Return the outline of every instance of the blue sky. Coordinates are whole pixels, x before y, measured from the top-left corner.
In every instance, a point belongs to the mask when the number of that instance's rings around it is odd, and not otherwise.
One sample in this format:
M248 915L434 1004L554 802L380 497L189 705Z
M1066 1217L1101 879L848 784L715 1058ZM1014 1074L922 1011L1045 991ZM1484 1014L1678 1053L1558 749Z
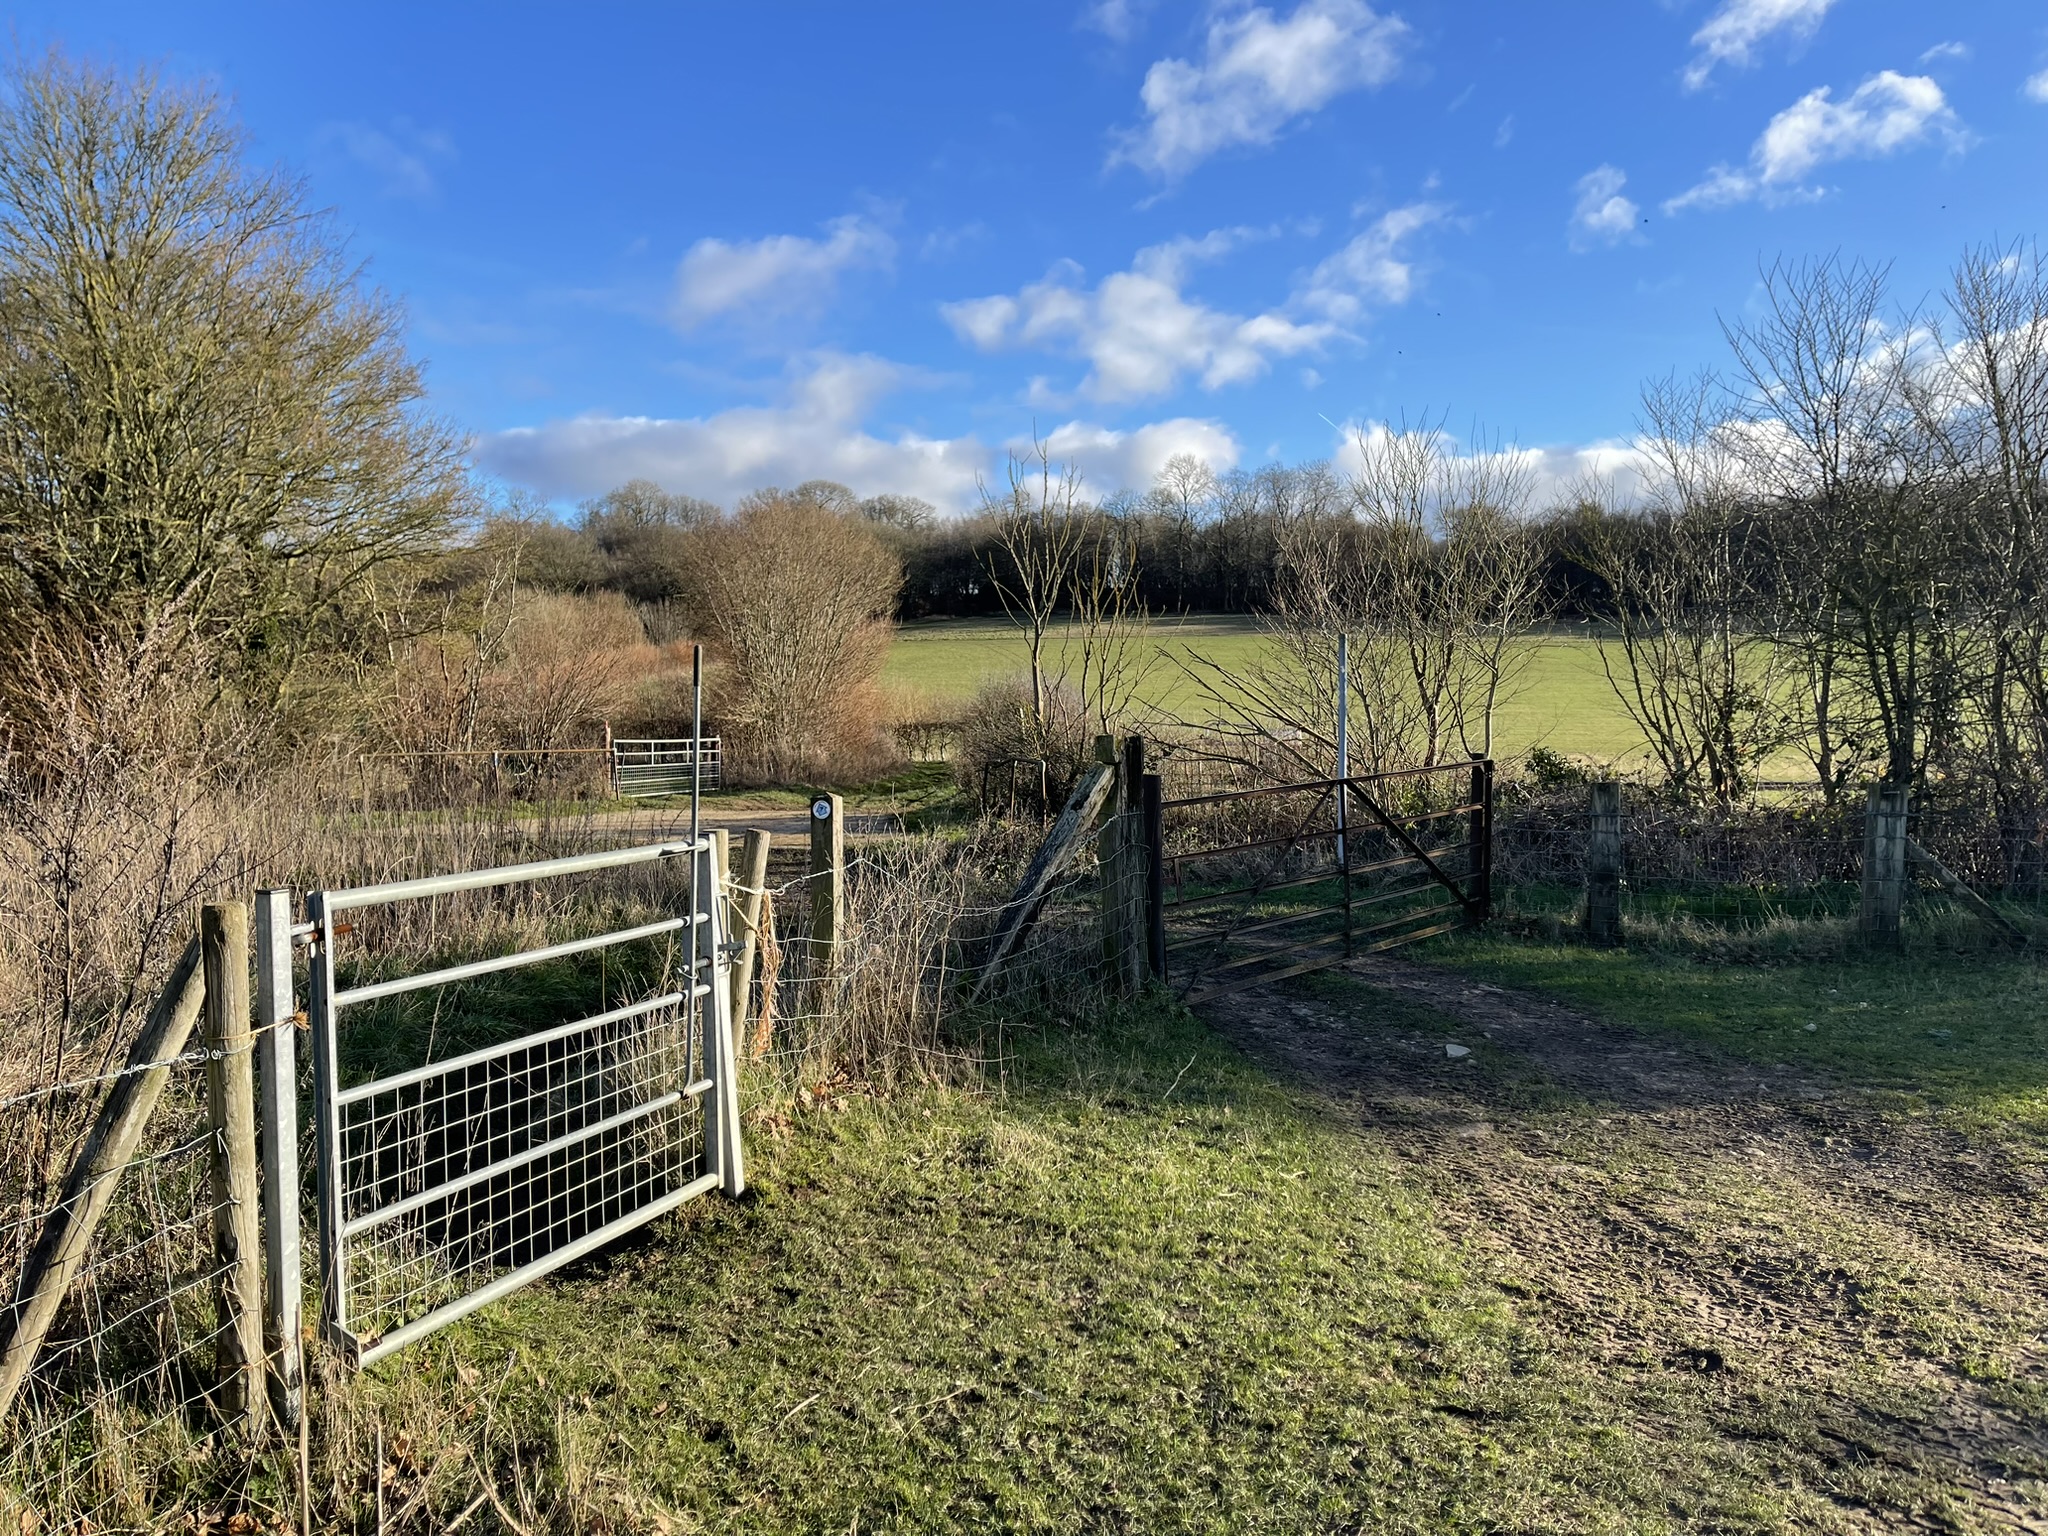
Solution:
M1644 377L1721 363L1721 324L1756 303L1759 261L1834 252L1893 262L1901 301L1930 297L1964 245L2048 234L2048 11L2035 0L1573 0L1564 4L1335 0L1201 6L1142 0L1052 5L268 5L66 0L10 7L15 39L212 79L237 103L259 154L302 173L377 282L405 303L437 411L474 435L480 471L567 504L637 474L727 503L750 487L822 476L958 507L1036 430L1102 494L1189 450L1222 468L1329 455L1358 424L1442 411L1538 450L1558 476L1629 434Z

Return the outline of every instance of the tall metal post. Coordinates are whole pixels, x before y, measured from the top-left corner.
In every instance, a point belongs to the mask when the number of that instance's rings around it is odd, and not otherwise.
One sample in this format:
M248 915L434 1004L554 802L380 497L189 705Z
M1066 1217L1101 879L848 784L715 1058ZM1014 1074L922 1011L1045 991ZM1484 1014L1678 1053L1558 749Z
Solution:
M300 1181L297 1140L297 1085L290 890L268 889L257 892L255 911L257 1058L260 1098L266 1280L264 1325L265 1349L271 1365L270 1392L273 1411L286 1429L297 1430L303 1408L302 1325L302 1268L300 1222Z
M309 1013L313 1038L319 1233L322 1259L321 1325L324 1336L346 1351L352 1345L347 1326L347 1288L346 1257L341 1238L343 1219L340 1188L341 1148L339 1113L333 1099L339 1087L333 944L335 926L324 892L312 892L306 897L306 917L312 928L309 986Z
M699 839L700 827L701 763L703 735L702 720L703 684L702 675L703 649L701 644L695 644L692 651L692 708L690 840L693 844Z
M712 1170L720 1175L720 1187L729 1197L741 1194L745 1186L738 1094L736 1055L733 1036L729 966L722 908L720 871L714 867L717 852L708 841L693 851L692 858L702 866L694 885L708 897L693 929L697 972L710 988L701 1001L703 1059L714 1084L704 1126Z

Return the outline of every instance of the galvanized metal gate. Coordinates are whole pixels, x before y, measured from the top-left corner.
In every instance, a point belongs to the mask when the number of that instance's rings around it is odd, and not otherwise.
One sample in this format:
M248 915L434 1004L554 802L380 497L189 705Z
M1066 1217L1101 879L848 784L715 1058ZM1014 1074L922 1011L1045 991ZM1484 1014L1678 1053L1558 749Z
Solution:
M362 1367L714 1188L737 1195L744 1183L718 875L712 841L702 838L308 896L322 1288L322 1332ZM380 908L391 922L419 918L405 903L634 866L681 864L682 911L653 921L418 973L342 984L337 977L338 945ZM637 998L454 1056L350 1084L341 1069L340 1026L343 1014L385 998L659 940L663 982Z
M716 790L722 786L722 737L699 737L695 739L613 739L610 744L610 764L613 793L621 797L650 797L692 794L699 790Z
M1491 909L1493 763L1478 761L1399 772L1158 798L1154 828L1155 940L1167 980L1186 1001L1198 1002L1484 921Z

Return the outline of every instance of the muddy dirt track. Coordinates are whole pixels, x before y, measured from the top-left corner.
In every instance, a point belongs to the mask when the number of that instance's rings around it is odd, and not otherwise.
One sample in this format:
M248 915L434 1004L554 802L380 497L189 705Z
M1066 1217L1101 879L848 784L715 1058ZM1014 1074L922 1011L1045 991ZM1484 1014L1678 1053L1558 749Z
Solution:
M2010 1149L1903 1106L1788 1071L1745 1064L1590 1019L1555 1003L1402 960L1380 957L1307 982L1245 992L1204 1007L1204 1016L1257 1059L1326 1100L1335 1116L1408 1173L1476 1267L1553 1346L1622 1379L1676 1371L1703 1375L1704 1433L1738 1439L1766 1472L1812 1495L1818 1530L2048 1530L2048 1428L2040 1413L2048 1371L2048 1207L2041 1170ZM1669 1435L1674 1426L1645 1420L1643 1434Z

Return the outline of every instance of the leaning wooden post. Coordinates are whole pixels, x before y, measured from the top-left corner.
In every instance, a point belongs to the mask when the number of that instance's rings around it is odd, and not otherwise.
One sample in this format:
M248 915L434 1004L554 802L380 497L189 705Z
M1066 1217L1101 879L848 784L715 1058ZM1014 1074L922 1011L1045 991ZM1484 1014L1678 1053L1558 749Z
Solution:
M1868 787L1858 930L1868 940L1885 946L1899 943L1907 860L1908 791L1905 785L1885 783Z
M217 1304L219 1311L217 1368L222 1412L229 1417L248 1416L252 1428L260 1426L264 1399L263 1294L261 1267L260 1204L249 983L249 909L243 902L205 905L201 913L201 944L206 990L203 1030L208 1053L206 1070Z
M835 966L845 918L843 804L838 794L820 794L811 804L809 876L811 889L810 949L814 976L822 978L830 974Z
M97 1117L66 1179L61 1199L52 1211L20 1275L12 1326L0 1351L0 1419L4 1417L32 1366L65 1294L83 1262L125 1167L133 1158L150 1115L168 1077L170 1066L182 1054L203 1006L206 988L196 939L182 953Z
M752 984L760 946L760 922L764 906L771 835L762 829L748 829L743 835L733 909L736 919L734 937L741 947L732 969L730 1008L736 1040L745 1039Z
M260 1091L265 1271L264 1345L270 1365L271 1404L276 1417L288 1430L299 1428L303 1402L301 1339L302 1318L301 1199L297 1141L297 1086L291 892L285 888L258 891L255 918L257 973L257 1063Z
M1620 889L1622 870L1622 810L1620 784L1614 781L1599 781L1590 785L1589 828L1586 861L1586 931L1591 942L1600 945L1619 945L1622 941Z

